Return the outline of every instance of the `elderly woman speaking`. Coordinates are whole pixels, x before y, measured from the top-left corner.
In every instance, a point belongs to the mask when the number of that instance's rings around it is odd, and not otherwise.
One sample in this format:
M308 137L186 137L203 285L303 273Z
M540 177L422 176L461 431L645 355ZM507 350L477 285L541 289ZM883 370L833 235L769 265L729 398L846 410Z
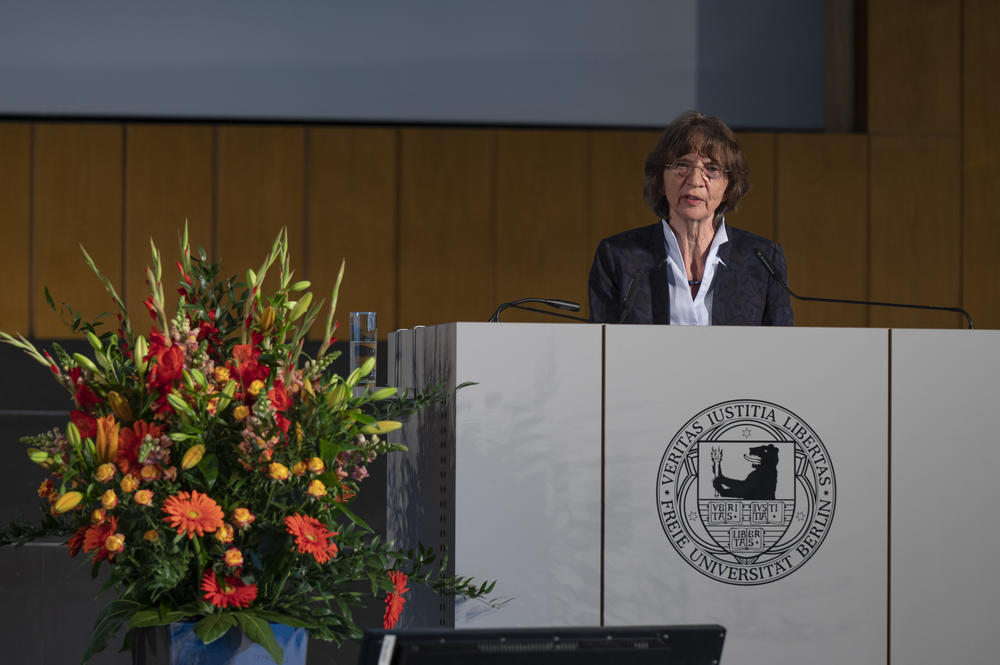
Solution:
M590 320L595 322L700 325L793 325L793 317L788 291L771 276L755 253L759 251L783 276L786 262L779 244L725 224L724 213L735 208L749 189L746 158L732 131L720 119L689 111L667 127L645 163L644 195L648 206L661 218L659 222L612 236L599 243L589 277Z

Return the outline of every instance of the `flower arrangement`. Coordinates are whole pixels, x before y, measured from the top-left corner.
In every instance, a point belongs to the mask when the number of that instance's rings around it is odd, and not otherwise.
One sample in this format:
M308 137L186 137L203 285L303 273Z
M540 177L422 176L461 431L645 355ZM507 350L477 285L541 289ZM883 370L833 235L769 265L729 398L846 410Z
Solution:
M268 622L307 628L312 637L339 642L361 636L350 610L365 600L357 582L385 601L385 627L392 627L401 614L410 583L428 584L437 592L483 597L493 584L476 585L468 578L448 578L427 548L402 553L383 541L349 508L376 457L404 447L386 441L383 435L401 426L397 418L445 398L440 390L397 396L394 387L354 394L357 381L371 370L374 358L344 378L331 371L335 311L344 265L332 293L322 344L313 358L302 352L306 335L324 304L313 305L309 282L292 280L286 231L281 231L259 270L247 270L245 280L220 277L220 265L209 263L203 250L192 256L186 228L181 237L177 311L168 316L160 256L152 242L152 265L146 272L150 294L144 303L154 321L147 336L137 333L120 296L84 250L84 258L117 305L117 330L100 332L101 321L85 322L75 314L69 326L88 340L94 355L70 354L57 345L43 353L23 337L0 333L1 338L37 359L71 394L76 405L66 426L25 439L31 459L51 472L38 491L44 510L41 528L13 528L3 539L20 542L55 532L68 535L69 554L90 556L95 577L103 563L111 568L107 584L118 596L99 614L84 663L121 631L195 619L194 631L207 645L235 626L280 662L283 657ZM278 290L266 297L261 290L270 268L278 266Z

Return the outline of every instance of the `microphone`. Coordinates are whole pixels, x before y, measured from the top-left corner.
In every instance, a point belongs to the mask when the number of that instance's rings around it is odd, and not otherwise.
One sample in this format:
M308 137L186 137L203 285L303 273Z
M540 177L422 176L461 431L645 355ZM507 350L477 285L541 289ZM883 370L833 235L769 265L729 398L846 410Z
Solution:
M965 310L959 307L935 306L877 301L869 301L800 296L793 292L787 284L783 276L759 249L755 248L754 251L757 258L771 277L776 281L793 297L799 300L806 301L851 304L918 309L938 311L948 311L962 314L968 322L968 329L974 329L973 322L969 313Z
M631 274L629 282L622 303L622 313L617 323L623 323L633 307L635 298L637 294L637 277L644 276L657 269L669 260L665 258L650 268L637 271Z
M581 310L581 305L575 302L561 299L535 298L524 298L518 300L502 303L488 320L490 322L499 322L499 317L500 313L507 309L512 307L532 311L542 311L529 308L521 307L522 303L539 303L557 309L575 312Z

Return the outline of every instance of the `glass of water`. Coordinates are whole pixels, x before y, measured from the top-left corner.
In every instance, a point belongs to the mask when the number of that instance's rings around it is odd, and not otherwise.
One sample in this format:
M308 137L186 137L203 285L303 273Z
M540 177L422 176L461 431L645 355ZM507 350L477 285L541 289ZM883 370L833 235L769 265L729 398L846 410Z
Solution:
M368 359L376 357L378 335L377 330L377 312L350 312L350 368L351 372L364 364ZM376 371L374 365L367 375L361 377L355 387L356 392L363 393L365 389L376 387Z

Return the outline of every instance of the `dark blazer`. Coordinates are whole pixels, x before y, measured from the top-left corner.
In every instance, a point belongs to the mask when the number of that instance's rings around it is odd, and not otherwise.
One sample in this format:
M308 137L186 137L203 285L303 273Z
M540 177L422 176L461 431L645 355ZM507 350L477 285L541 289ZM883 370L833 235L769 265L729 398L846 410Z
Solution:
M665 241L662 222L630 230L602 240L597 249L589 278L590 321L617 324L621 316L625 294L632 276L636 276L636 293L633 306L624 323L669 324L670 310ZM749 232L727 226L728 241L719 247L718 255L723 263L716 266L711 320L713 325L793 325L793 317L789 294L780 284L771 278L754 253L756 247L768 258L781 275L786 274L786 263L780 245Z

